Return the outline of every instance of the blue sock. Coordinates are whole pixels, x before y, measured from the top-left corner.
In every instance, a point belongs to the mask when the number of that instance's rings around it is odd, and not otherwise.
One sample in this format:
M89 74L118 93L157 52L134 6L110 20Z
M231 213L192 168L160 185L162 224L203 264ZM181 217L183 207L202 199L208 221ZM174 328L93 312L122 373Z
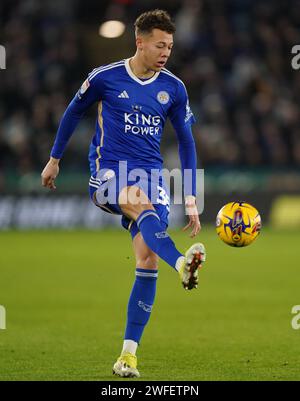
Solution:
M156 284L158 273L156 270L136 268L136 278L129 300L127 314L127 322L124 340L132 340L139 343L145 327L150 317L154 301L156 290Z
M177 259L181 256L183 256L176 248L174 243L169 236L162 226L158 214L153 210L144 210L139 216L136 222L145 242L152 251L154 252L162 259L174 268L176 264Z

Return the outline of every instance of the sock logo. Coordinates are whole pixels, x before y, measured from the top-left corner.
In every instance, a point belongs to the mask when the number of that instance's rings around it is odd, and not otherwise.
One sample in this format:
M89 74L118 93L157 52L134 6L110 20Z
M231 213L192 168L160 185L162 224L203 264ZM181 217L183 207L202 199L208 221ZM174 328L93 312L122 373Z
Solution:
M161 239L169 237L169 234L165 231L161 231L163 232L159 232L155 233L156 238Z
M138 306L144 310L146 312L151 313L153 305L149 305L144 303L143 301L138 301Z

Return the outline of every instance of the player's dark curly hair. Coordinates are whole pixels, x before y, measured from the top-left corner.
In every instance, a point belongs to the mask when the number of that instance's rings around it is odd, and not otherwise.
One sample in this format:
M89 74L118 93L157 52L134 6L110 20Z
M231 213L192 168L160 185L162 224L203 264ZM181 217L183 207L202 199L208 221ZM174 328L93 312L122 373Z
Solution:
M165 10L156 9L144 13L139 16L136 20L134 24L137 34L147 34L151 33L153 29L159 29L168 33L171 34L175 33L176 29L174 24L172 21L170 16Z

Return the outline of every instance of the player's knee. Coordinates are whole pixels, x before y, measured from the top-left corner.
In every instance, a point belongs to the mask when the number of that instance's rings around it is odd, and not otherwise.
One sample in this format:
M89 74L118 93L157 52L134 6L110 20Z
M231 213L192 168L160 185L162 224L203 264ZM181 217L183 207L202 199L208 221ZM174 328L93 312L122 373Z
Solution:
M142 189L134 185L123 188L120 192L119 197L119 204L122 205L130 205L139 207L144 208L142 207L146 208L152 205L149 199Z
M148 254L150 255L146 255L137 259L137 266L140 268L155 270L159 269L158 268L159 257L155 254Z
M123 212L127 215L136 220L141 213L145 210L152 209L154 210L154 208L147 196L139 187L135 186L130 186L122 189L119 195L119 204Z
M159 258L157 255L153 255L155 256L150 256L147 260L147 264L149 267L149 268L154 270L158 270Z

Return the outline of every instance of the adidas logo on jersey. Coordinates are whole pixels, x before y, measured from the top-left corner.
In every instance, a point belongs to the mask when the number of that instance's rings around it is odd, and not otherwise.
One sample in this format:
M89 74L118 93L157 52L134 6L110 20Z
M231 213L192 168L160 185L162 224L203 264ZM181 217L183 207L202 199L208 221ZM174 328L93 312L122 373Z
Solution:
M129 96L127 92L126 91L125 89L123 92L118 95L118 98L129 98Z

